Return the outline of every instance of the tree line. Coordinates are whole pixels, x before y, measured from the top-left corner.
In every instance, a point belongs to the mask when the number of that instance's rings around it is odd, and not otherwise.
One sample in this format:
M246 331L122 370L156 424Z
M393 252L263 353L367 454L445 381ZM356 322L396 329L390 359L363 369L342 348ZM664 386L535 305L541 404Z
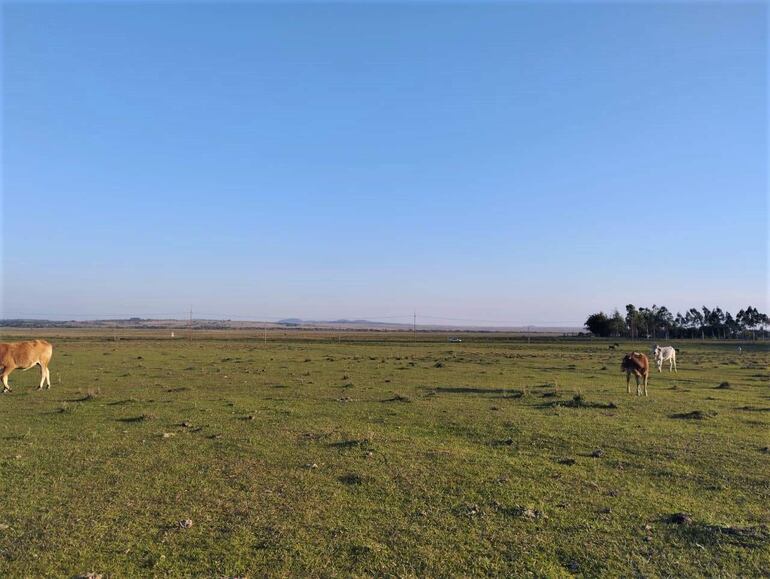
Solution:
M679 311L675 315L664 306L638 307L628 303L625 315L615 309L611 316L601 312L590 315L585 323L585 327L594 335L602 337L657 338L702 338L755 338L757 331L765 332L765 327L770 325L770 317L751 306L741 310L735 315L718 307L710 309L705 306L699 308L691 308L683 314Z

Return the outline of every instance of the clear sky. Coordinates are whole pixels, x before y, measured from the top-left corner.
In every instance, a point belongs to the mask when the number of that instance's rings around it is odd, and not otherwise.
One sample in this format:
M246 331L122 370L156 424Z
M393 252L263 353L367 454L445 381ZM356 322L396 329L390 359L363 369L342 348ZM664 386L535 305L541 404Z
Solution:
M766 3L613 4L609 3L177 4L101 2L3 5L3 98L2 315L70 318L197 313L228 317L374 318L412 314L427 322L447 318L540 324L582 323L590 312L632 303L677 309L705 304L736 310L751 303L767 310L768 239L767 166L768 13Z

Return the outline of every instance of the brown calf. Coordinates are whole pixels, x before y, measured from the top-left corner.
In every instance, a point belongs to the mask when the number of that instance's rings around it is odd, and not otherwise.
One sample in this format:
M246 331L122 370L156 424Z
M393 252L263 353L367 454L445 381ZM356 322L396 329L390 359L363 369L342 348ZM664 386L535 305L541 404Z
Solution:
M637 386L637 396L641 396L642 392L640 378L642 379L644 396L648 396L647 389L647 385L649 373L649 361L647 357L644 353L633 352L625 355L621 364L621 370L626 372L627 380L627 392L631 394L630 379L631 374L635 375Z
M0 365L2 372L3 393L11 391L8 381L9 376L13 370L18 369L26 370L36 365L41 366L41 381L38 389L42 389L45 383L50 390L50 374L48 366L52 356L52 345L44 340L29 341L10 343L0 343Z

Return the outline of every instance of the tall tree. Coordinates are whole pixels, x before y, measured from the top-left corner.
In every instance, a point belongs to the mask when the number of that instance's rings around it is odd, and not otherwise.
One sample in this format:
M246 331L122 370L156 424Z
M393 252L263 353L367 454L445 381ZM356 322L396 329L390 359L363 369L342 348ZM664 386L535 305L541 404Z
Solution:
M639 314L636 308L633 304L627 304L626 307L626 323L629 330L629 334L632 339L635 339L638 335L638 330Z
M609 320L609 330L611 336L619 337L625 335L626 325L625 320L619 311L615 309L612 316Z
M689 321L686 316L682 316L681 312L677 312L676 316L674 320L673 325L676 331L676 337L682 337L689 327Z
M693 328L699 330L702 339L704 336L704 320L703 315L700 310L694 308L690 308L689 312L692 317L693 324Z
M701 307L702 313L702 318L703 320L702 331L706 329L711 329L712 313L705 305ZM713 330L712 332L712 338L713 336Z
M610 319L603 312L599 312L588 317L585 323L585 327L593 334L600 337L608 337L610 334Z
M736 315L735 320L741 334L745 333L747 330L747 324L746 313L744 309L741 309Z
M674 324L674 318L670 311L664 306L662 306L655 311L655 322L657 327L665 337L667 340L669 337L671 328Z
M724 329L726 337L738 337L740 332L740 326L730 312L725 313L724 325Z

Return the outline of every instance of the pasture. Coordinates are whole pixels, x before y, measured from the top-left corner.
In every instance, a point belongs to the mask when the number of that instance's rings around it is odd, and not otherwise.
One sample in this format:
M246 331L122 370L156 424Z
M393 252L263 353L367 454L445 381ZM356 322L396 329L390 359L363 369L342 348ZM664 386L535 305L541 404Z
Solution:
M271 333L265 344L260 334L214 332L170 340L167 332L121 333L121 339L95 332L29 332L25 334L53 342L52 390L38 392L39 369L12 374L13 393L0 396L0 576L72 576L92 572L114 577L159 575L168 576L534 575L539 576L768 576L770 563L770 373L767 343L744 343L740 355L734 342L680 342L679 374L651 371L648 399L627 395L619 364L624 351L649 351L649 342L622 343L613 351L606 340L525 339L495 334L467 335L462 343L447 343L446 335L381 333ZM5 332L2 341L22 337Z

